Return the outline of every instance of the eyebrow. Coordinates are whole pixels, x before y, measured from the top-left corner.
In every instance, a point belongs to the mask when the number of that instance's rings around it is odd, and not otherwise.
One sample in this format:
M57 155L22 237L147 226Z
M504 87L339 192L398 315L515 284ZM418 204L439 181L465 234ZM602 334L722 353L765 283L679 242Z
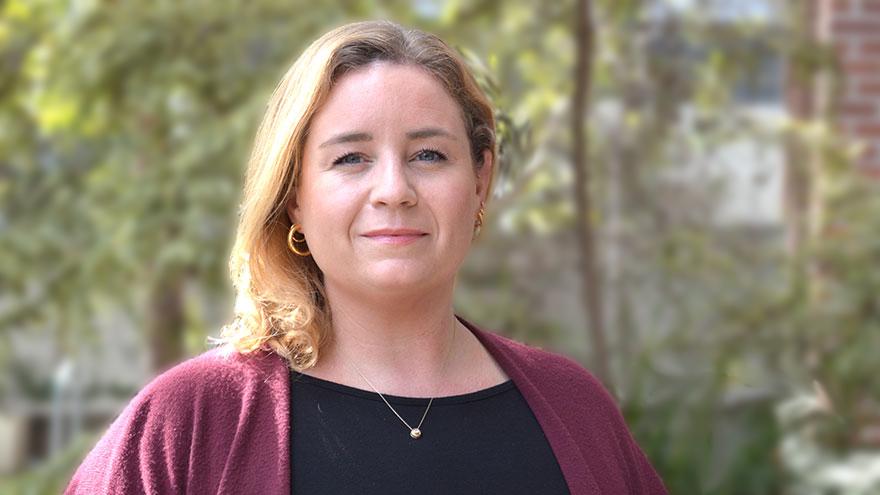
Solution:
M372 135L368 133L358 132L353 132L349 133L345 133L337 135L319 145L319 148L323 148L329 146L337 144L355 142L360 142L372 140Z
M441 128L433 127L424 128L408 132L406 136L410 139L420 139L432 137L443 137L455 140L455 136L451 133Z
M374 138L371 134L363 132L350 132L337 135L320 144L318 148L323 148L328 146L345 143L370 141ZM455 140L455 136L451 133L441 128L433 127L429 127L407 132L406 137L411 140L433 137L444 137L450 139Z

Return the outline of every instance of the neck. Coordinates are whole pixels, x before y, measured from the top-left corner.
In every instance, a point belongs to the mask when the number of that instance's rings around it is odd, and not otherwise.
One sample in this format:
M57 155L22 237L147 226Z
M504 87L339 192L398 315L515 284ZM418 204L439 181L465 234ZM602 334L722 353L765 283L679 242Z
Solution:
M450 381L453 364L467 338L463 333L469 332L456 320L452 304L452 286L426 294L371 299L342 290L329 282L326 286L327 299L332 313L332 337L322 349L318 364L306 373L366 389L370 388L358 371L380 392L395 395L422 397L438 396Z

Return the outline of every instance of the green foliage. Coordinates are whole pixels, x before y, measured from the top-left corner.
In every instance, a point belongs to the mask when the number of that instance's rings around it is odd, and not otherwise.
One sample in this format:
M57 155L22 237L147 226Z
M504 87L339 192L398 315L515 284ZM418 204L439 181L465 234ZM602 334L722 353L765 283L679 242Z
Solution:
M297 49L341 13L325 9L297 8L289 2L264 2L243 9L237 2L160 2L147 5L129 2L107 5L42 1L25 6L7 2L3 19L7 34L2 54L13 70L5 71L0 94L0 121L5 131L0 138L4 171L0 197L3 205L0 276L4 293L20 296L1 317L5 327L47 324L59 328L65 349L87 335L102 302L127 306L135 319L144 318L144 298L151 288L170 278L196 279L203 292L227 294L224 273L241 174L255 127L272 86Z
M462 273L457 304L477 321L547 347L557 347L588 362L585 334L576 321L540 308L566 298L578 253L573 251L569 121L574 59L572 1L381 2L355 1L319 5L298 1L76 2L6 1L0 15L0 284L0 342L9 343L14 332L51 327L61 355L88 344L95 318L110 308L125 308L139 327L149 318L148 294L169 279L186 281L199 296L228 301L225 269L242 171L256 126L273 85L304 45L332 26L357 18L386 17L433 31L461 50L496 103L502 140L500 173L481 239ZM780 456L780 445L804 429L778 419L778 410L817 381L833 406L812 417L811 442L830 459L864 446L858 434L878 418L875 350L880 344L880 275L868 268L880 262L880 194L852 169L852 148L818 121L794 122L782 129L760 125L742 114L734 98L734 85L760 70L760 54L792 59L794 75L805 80L833 64L829 50L792 33L795 28L747 21L718 25L700 1L664 19L648 15L671 1L595 1L596 51L589 135L597 225L610 254L606 264L611 326L610 344L623 410L636 436L673 493L779 493L807 476ZM794 212L816 220L804 248L792 253L785 246L785 224L764 230L718 224L715 214L726 187L721 180L681 182L675 178L692 164L712 163L716 149L741 140L778 147L794 139L823 165L812 169L818 212ZM76 447L50 467L0 484L0 493L55 493L82 450ZM213 315L197 297L186 295L186 343L194 351L223 315ZM7 345L0 345L0 367L7 371L20 366Z
M100 436L93 434L85 434L75 439L61 452L54 456L45 463L23 473L10 477L0 477L0 494L33 495L49 495L62 493L72 475L81 461L98 440Z

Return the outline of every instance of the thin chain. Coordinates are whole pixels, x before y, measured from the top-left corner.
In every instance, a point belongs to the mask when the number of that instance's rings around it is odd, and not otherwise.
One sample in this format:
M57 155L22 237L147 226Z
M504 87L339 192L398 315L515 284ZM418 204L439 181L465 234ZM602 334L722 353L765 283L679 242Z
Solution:
M387 400L360 371L352 360L350 363L356 373L374 390L402 423L412 432L420 429L423 422L424 421L434 399L432 396L419 423L415 428L411 427L395 409L391 405ZM452 333L451 340L444 357L444 362L441 370L441 374L445 371L454 341L456 326L454 322ZM349 364L349 360L345 359L347 365Z
M364 375L362 375L359 371L355 370L370 386L382 399L385 403L400 420L411 430L413 429L406 420L403 419L385 398L367 379ZM429 401L429 403L416 429L420 429L421 426L433 401L433 396Z

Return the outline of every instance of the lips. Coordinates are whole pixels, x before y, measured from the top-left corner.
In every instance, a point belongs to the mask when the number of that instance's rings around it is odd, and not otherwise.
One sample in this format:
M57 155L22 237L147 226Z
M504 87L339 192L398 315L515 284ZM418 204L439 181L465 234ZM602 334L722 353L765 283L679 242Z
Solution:
M384 244L393 245L406 245L417 241L427 236L426 232L417 229L399 228L386 228L384 229L379 229L367 232L363 236L373 241Z

